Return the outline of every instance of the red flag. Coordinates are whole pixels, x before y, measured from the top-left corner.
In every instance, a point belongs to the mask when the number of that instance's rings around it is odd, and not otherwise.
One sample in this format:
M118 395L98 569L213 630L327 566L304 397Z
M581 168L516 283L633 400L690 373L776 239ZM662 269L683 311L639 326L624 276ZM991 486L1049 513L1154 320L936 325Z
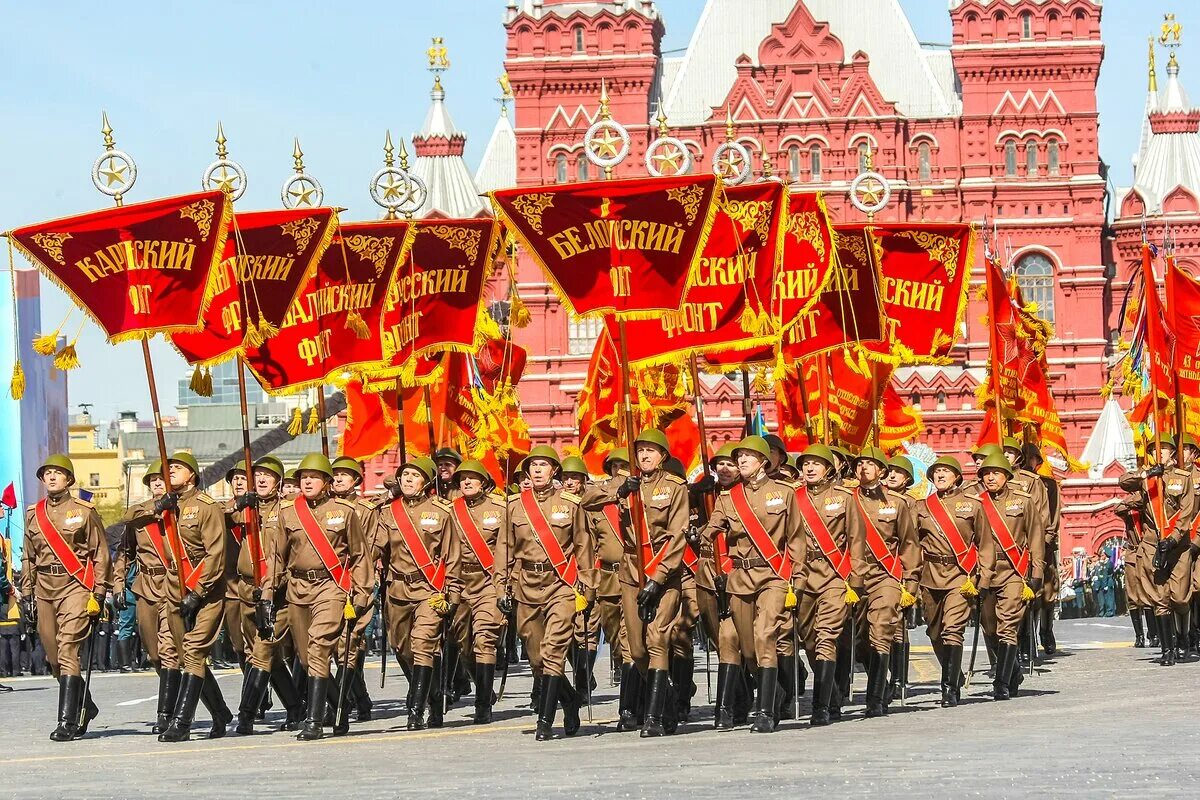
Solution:
M878 422L880 447L891 454L901 450L906 443L916 440L926 431L920 412L902 398L897 389L893 378L887 383L882 396Z
M2 496L0 496L0 504L2 504L10 509L15 509L17 506L17 501L14 483L10 482L4 490Z
M1175 339L1172 363L1179 397L1182 401L1185 431L1200 440L1200 283L1177 266L1175 255L1167 256L1166 290L1168 319Z
M351 380L344 386L347 405L347 422L340 441L341 454L364 461L372 458L394 447L398 440L395 389L380 392L366 392L360 380Z

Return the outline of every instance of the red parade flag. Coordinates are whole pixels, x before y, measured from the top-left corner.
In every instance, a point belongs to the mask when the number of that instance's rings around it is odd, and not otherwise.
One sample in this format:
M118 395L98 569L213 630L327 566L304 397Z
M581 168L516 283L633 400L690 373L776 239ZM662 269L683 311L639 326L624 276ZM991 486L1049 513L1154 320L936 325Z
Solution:
M802 315L809 311L831 280L837 261L838 248L835 243L835 233L830 223L823 196L819 193L789 193L781 262L774 287L772 310L781 322L780 329L784 330L801 321Z
M245 349L246 363L269 394L280 394L298 391L342 377L342 373L377 368L385 355L381 330L384 298L397 266L406 253L410 238L410 223L402 221L343 223L319 263L316 272L305 284L283 320L278 333L257 347Z
M681 309L689 277L698 266L713 219L720 190L719 180L712 175L618 180L503 190L491 193L496 213L543 268L553 289L573 317L613 313L626 318L655 316Z
M1172 361L1178 395L1182 403L1185 432L1200 440L1200 282L1179 267L1174 256L1167 256L1166 286L1167 314L1175 341Z
M14 483L10 482L4 490L2 495L0 495L0 503L10 509L15 509L17 506L17 501Z
M110 343L153 335L199 330L204 309L216 290L218 265L222 259L232 213L231 202L222 191L208 191L122 206L23 227L10 233L11 240L49 280L56 284L103 329Z
M896 388L894 376L886 385L880 402L881 406L878 419L880 447L890 454L900 451L906 443L919 439L926 432L921 413L910 403L905 401Z
M1160 431L1171 431L1176 426L1168 413L1173 397L1174 384L1172 371L1175 342L1158 294L1158 285L1153 264L1153 253L1146 243L1143 247L1142 270L1143 305L1145 317L1145 341L1143 345L1143 357L1148 360L1151 394L1157 397L1157 426Z
M398 439L396 396L394 388L380 392L369 392L364 389L361 381L356 379L348 382L345 387L347 421L339 443L341 455L355 458L361 461L368 460L396 446Z
M198 332L172 334L172 343L189 364L212 366L240 352L245 344L256 345L280 327L304 283L311 277L330 242L337 224L337 214L330 208L239 213L234 215L232 226L234 233L226 242L226 258L215 268L217 288L204 314L204 328Z

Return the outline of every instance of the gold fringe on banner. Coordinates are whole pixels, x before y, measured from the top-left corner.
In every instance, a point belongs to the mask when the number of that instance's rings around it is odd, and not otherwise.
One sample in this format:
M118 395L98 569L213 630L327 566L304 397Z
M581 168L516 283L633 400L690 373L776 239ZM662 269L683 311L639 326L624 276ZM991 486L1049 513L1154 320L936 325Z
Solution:
M308 417L306 432L310 434L316 433L319 431L321 422L317 406L313 406L310 410Z
M430 417L429 409L423 398L419 402L413 413L413 421L416 423L425 423L429 421Z
M26 379L21 360L17 359L14 364L12 377L10 383L10 394L13 400L18 401L22 399L26 386Z
M292 437L299 436L303 431L303 411L297 406L293 411L293 415L288 427L288 432Z
M78 368L80 364L74 342L70 344L66 345L54 355L53 362L54 367L62 371L68 371Z
M351 330L358 339L366 340L371 338L370 330L360 314L356 311L352 311L347 316L346 327Z

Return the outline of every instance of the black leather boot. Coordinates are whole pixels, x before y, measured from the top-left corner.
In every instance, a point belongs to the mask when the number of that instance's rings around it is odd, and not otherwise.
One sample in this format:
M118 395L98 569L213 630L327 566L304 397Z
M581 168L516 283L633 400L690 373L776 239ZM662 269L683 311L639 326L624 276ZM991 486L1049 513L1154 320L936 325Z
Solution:
M408 707L407 730L422 730L426 728L425 717L425 709L430 693L430 687L433 676L433 668L425 666L415 666L412 668L413 680Z
M263 696L267 691L270 675L266 671L251 667L247 671L244 677L240 701L238 710L236 732L240 735L249 735L254 733L253 727Z
M837 689L835 675L836 663L832 661L818 660L814 663L814 687L812 713L810 720L810 726L816 727L828 725L831 721L830 710L831 700Z
M539 673L535 673L533 679L529 707L537 712L541 707L540 701L543 682L543 675Z
M475 707L473 719L474 724L487 724L491 722L492 716L492 706L494 702L494 695L493 688L496 665L487 663L477 663L475 675Z
M1022 620L1018 632L1018 662L1022 668L1027 668L1030 663L1030 653L1031 649L1030 644L1032 637L1032 633L1030 629L1030 618L1027 612L1022 616Z
M735 687L740 681L740 666L735 664L719 663L718 667L714 719L714 728L718 730L733 730L735 726L734 721L734 703Z
M1169 613L1165 616L1156 616L1160 629L1160 644L1162 651L1162 656L1160 662L1161 666L1174 666L1176 662L1176 639L1175 618L1173 614Z
M755 688L752 677L749 671L743 667L738 669L735 675L736 680L733 691L733 721L735 726L748 724L753 705Z
M888 656L890 680L885 688L883 702L885 709L889 706L893 700L902 697L902 686L903 674L902 670L903 658L903 642L893 642Z
M353 666L348 671L339 663L334 680L334 700L333 709L334 713L333 736L341 736L347 734L349 729L349 705L350 685L352 681Z
M1057 652L1057 644L1053 629L1053 624L1054 618L1052 606L1048 605L1041 609L1039 635L1043 649L1047 657L1054 656Z
M1133 647L1137 648L1145 648L1146 644L1144 632L1143 617L1140 610L1134 609L1129 612L1131 622L1135 636Z
M429 707L427 723L427 728L443 728L446 695L443 687L444 681L442 672L445 667L444 660L435 657L430 683L428 702ZM450 688L451 697L453 697L454 688Z
M329 677L318 677L310 675L308 679L308 692L307 715L303 727L296 737L298 740L307 741L320 740L323 735L323 729L328 701Z
M553 727L558 705L558 701L561 691L560 686L565 682L561 676L543 675L542 682L540 700L535 736L535 741L544 741L553 739Z
M868 681L866 693L866 701L865 716L869 718L883 716L886 712L886 707L884 703L884 693L887 683L890 654L882 654L872 649L868 654Z
M637 730L640 726L638 721L642 683L642 676L636 665L628 664L623 664L621 670L621 678L619 698L619 718L617 726L618 732Z
M797 658L793 656L779 656L777 661L779 673L778 680L781 693L781 701L777 708L777 720L793 719L795 706L794 702L795 692L794 678Z
M779 668L762 667L759 671L758 680L758 696L755 717L750 729L754 733L770 733L775 731L777 723L776 714L780 700L778 683L779 675Z
M646 718L640 734L641 738L665 736L666 732L664 726L663 717L669 694L669 675L666 670L652 670L648 671L647 680L649 691Z
M564 677L559 684L559 699L562 705L563 711L564 731L566 736L571 737L577 733L581 725L579 710L583 700L568 681Z
M83 677L71 675L62 675L59 679L59 692L58 725L50 735L52 741L61 742L73 740L79 733L79 721L83 692Z
M353 696L356 717L359 722L369 721L372 719L373 701L370 695L366 684L364 670L367 653L363 650L358 653L355 670L352 676L351 689Z
M165 731L158 736L159 741L168 742L181 742L189 740L191 726L194 720L196 708L200 700L204 679L187 672L182 674L177 704L171 719Z
M90 723L98 716L99 708L94 702L89 689L85 688L83 692L83 709L82 718L75 736L75 738L79 738L85 735L88 731Z
M159 734L166 730L177 702L182 676L180 670L159 670L159 690L156 723L152 729L152 733Z
M279 727L279 731L296 731L300 729L305 718L305 704L291 676L281 660L276 659L269 674L270 685L285 707L287 715L285 720Z
M201 689L200 699L210 715L212 726L206 738L217 739L226 735L227 727L234 719L234 715L227 705L216 680L210 669L206 667Z
M1145 628L1147 635L1147 643L1148 647L1153 648L1160 646L1160 636L1158 624L1151 608L1147 608L1142 611L1145 622Z
M674 697L674 706L677 720L687 722L690 716L691 708L691 700L696 688L694 682L694 660L690 654L685 656L672 656L670 660L670 674Z
M117 639L117 649L119 665L118 670L121 673L129 673L133 671L133 665L134 657L132 645L133 645L133 638Z
M1185 663L1188 661L1190 646L1190 606L1185 606L1174 614L1175 626L1176 660Z
M589 668L588 651L580 646L573 649L572 658L572 663L573 683L576 693L582 696L587 692L589 683L591 679Z
M946 662L943 672L943 688L942 703L943 707L955 707L959 704L962 674L961 667L964 649L962 645L946 647Z
M996 661L994 665L993 692L994 699L998 701L1006 701L1010 699L1010 680L1012 672L1019 669L1019 661L1017 655L1017 645L1009 644L1001 642L996 645Z

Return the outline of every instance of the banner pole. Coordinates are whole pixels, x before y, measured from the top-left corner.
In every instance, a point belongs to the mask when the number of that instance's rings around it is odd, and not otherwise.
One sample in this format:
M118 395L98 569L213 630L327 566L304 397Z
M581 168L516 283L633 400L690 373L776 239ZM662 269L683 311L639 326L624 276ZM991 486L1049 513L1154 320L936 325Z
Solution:
M618 318L620 357L620 371L623 390L624 438L632 474L640 477L640 471L637 461L634 444L635 435L634 430L635 421L632 406L630 377L626 327L624 319ZM644 556L642 544L647 538L640 492L635 492L629 495L630 509L636 536L635 553L639 589L646 581Z

